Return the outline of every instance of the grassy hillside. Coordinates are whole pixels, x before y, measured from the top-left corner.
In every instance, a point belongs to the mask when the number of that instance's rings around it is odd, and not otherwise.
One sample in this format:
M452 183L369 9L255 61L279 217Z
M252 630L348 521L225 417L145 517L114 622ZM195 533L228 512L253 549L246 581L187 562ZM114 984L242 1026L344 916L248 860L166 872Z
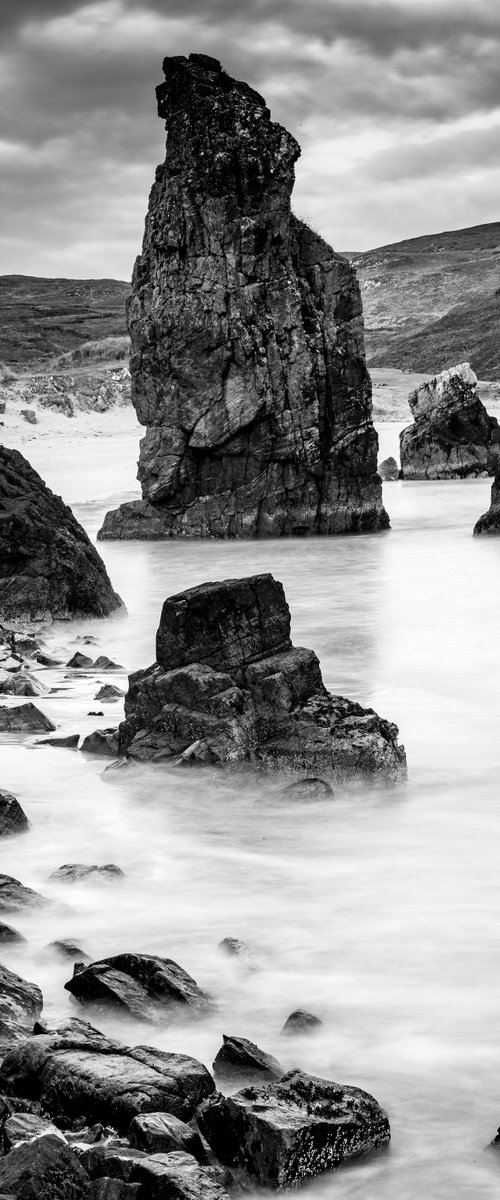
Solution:
M75 350L86 342L125 335L125 303L130 291L130 285L122 281L105 279L97 280L46 279L18 275L0 275L0 361L20 371L29 370L67 352Z
M469 360L479 377L499 380L500 374L500 221L495 223L411 239L364 253L349 255L357 271L361 286L365 320L368 365L434 373L463 360Z

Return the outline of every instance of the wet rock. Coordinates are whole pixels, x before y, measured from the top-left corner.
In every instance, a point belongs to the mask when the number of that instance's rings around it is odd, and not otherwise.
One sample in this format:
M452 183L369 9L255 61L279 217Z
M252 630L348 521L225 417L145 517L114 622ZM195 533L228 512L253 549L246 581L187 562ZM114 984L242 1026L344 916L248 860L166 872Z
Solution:
M171 1114L165 1113L148 1113L136 1116L132 1122L128 1134L130 1146L148 1153L166 1153L179 1150L191 1155L199 1162L206 1163L206 1153L199 1134L187 1124Z
M186 1055L170 1053L146 1046L131 1048L106 1037L83 1021L72 1020L56 1032L30 1038L7 1055L0 1068L0 1084L7 1093L41 1101L47 1114L56 1116L60 1126L80 1118L91 1124L98 1122L112 1126L121 1133L126 1133L134 1116L146 1112L169 1112L186 1121L190 1120L200 1103L214 1091L214 1082L202 1063Z
M216 1077L233 1082L239 1079L240 1083L254 1081L277 1081L284 1075L284 1069L278 1061L271 1055L263 1051L256 1045L245 1038L223 1035L223 1045L219 1050L213 1063L213 1070Z
M93 1178L97 1173L109 1177L115 1176L127 1182L140 1184L139 1196L143 1195L148 1200L229 1200L225 1189L211 1171L201 1166L193 1156L181 1151L166 1153L145 1154L138 1150L110 1146L90 1148L82 1157L85 1167Z
M252 958L252 952L246 943L240 939L229 937L225 937L219 944L218 949L229 958L239 958L245 960Z
M4 944L26 942L26 939L19 931L7 924L0 922L0 944Z
M103 710L92 710L87 713L88 716L104 716L104 714Z
M47 695L50 691L43 683L23 671L19 671L12 675L6 674L4 677L0 672L0 693L5 695L24 696L34 697Z
M212 1002L207 994L200 989L193 978L172 960L150 955L121 954L91 964L64 986L81 1004L96 1004L116 1007L138 1019L156 1022L167 1021L180 1012L198 1014L205 1012L212 1007Z
M80 737L79 733L70 735L63 735L52 738L42 739L37 741L36 745L45 745L57 748L65 748L78 749Z
M63 665L61 660L55 658L43 652L39 652L36 656L36 660L40 665L48 668L57 667Z
M316 1031L323 1023L318 1017L306 1010L297 1009L293 1011L286 1020L281 1031L282 1035L288 1036L301 1035Z
M29 822L21 806L15 796L8 792L0 790L0 837L8 836L25 832L29 829Z
M0 1191L11 1194L20 1200L82 1200L87 1200L89 1181L89 1176L78 1160L77 1156L58 1136L49 1135L39 1137L32 1141L19 1144L0 1160Z
M121 600L113 591L103 563L87 535L66 505L47 488L42 479L19 452L3 446L0 450L0 558L2 562L2 576L0 580L0 613L8 619L25 620L66 619L79 615L106 616L121 606Z
M350 700L326 692L315 652L290 645L290 614L281 584L268 574L241 579L205 584L169 598L164 604L157 636L157 664L131 675L125 703L125 721L119 726L119 753L140 761L166 759L182 765L233 765L246 762L259 771L307 774L340 780L355 778L393 782L406 776L405 748L399 746L397 727Z
M25 886L13 877L5 874L0 874L0 912L14 911L32 908L40 907L49 903L45 898L35 891Z
M115 727L104 729L96 730L85 737L79 749L84 752L107 757L113 757L117 755L119 746L118 739L118 729Z
M114 700L124 696L124 691L112 684L105 684L99 689L94 698L97 701L105 702Z
M2 1136L4 1153L7 1153L20 1143L30 1142L39 1137L49 1135L56 1137L65 1142L64 1135L52 1122L45 1118L28 1112L17 1112L8 1117L2 1128Z
M399 466L396 460L393 456L389 456L378 465L378 473L383 481L397 481L399 478Z
M86 655L81 652L77 651L65 665L67 668L76 669L84 669L92 666L92 658Z
M128 316L131 343L132 400L146 433L141 443L139 470L143 499L107 515L100 537L254 537L370 531L388 527L377 472L377 437L372 424L371 386L365 363L361 299L355 272L347 261L291 213L290 200L299 145L283 127L271 121L264 99L245 84L229 77L216 60L195 55L164 59L165 82L157 90L159 115L168 123L167 157L152 188L142 253L135 266Z
M266 1086L247 1088L228 1098L216 1093L200 1110L198 1121L203 1134L219 1159L230 1166L241 1168L259 1185L284 1188L296 1185L302 1180L338 1166L346 1161L386 1145L391 1140L388 1116L372 1096L360 1089L318 1078L293 1069L277 1083Z
M123 870L114 864L106 864L102 866L74 863L72 864L65 864L53 872L49 875L49 880L67 883L76 882L90 878L94 881L99 881L112 882L123 879L125 876Z
M478 520L473 531L474 536L485 534L488 535L495 535L500 534L500 470L498 468L491 490L490 508Z
M24 732L55 731L56 727L49 718L30 702L13 707L0 706L0 732Z
M462 363L421 384L409 397L409 404L414 417L414 424L403 430L400 435L401 474L404 479L451 479L495 473L496 466L500 465L500 428L496 419L490 417L476 393L477 379L469 364Z
M41 991L36 984L27 981L0 964L0 1046L5 1046L32 1031L34 1022L39 1018L43 1005L43 999Z
M308 778L297 780L281 789L280 795L288 799L311 800L315 800L334 797L334 792L328 782L318 777L308 777Z
M102 655L92 662L92 669L98 671L123 671L123 667L115 662L105 655Z
M53 941L47 945L46 950L54 952L61 958L74 960L78 958L89 958L79 945L68 939L62 939Z

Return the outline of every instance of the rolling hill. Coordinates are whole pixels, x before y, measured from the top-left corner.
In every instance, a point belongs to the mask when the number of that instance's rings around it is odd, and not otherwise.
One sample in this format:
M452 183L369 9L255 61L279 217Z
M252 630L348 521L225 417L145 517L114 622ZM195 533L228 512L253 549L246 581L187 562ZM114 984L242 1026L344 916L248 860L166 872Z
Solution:
M125 318L125 303L130 291L129 283L108 279L90 280L52 279L15 275L0 276L0 361L17 371L31 370L46 363L54 357L74 350L86 342L126 335Z

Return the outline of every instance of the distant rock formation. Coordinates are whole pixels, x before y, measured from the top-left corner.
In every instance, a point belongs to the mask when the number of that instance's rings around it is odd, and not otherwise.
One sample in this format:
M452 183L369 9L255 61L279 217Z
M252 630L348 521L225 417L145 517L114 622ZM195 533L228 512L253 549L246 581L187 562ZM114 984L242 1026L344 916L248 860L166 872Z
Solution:
M105 617L123 604L120 598L113 590L103 562L83 528L78 523L69 507L51 491L25 458L17 451L0 446L0 617L11 620L25 620L68 619L79 615Z
M283 127L271 121L264 99L244 83L230 78L215 59L196 54L164 59L166 82L157 88L158 110L168 127L167 155L151 192L142 253L135 265L128 320L132 343L132 398L140 422L148 428L141 445L138 475L144 498L106 515L100 538L241 537L344 533L388 528L376 466L377 440L371 417L371 385L365 363L362 312L358 283L350 263L290 212L290 200L299 145Z
M499 466L492 485L490 507L478 520L473 531L474 536L482 534L496 535L500 534L500 466Z
M0 387L0 402L7 404L11 401L37 403L41 408L51 410L61 415L72 417L79 411L90 412L107 412L111 407L130 405L130 373L127 366L88 372L83 370L77 374L61 371L28 375L12 381L6 386ZM21 410L33 412L34 424L37 419L35 410Z
M173 760L188 765L250 763L259 770L292 774L308 772L342 780L353 778L398 780L406 775L405 749L398 745L397 727L356 703L326 692L316 654L311 650L293 647L290 640L290 615L282 585L269 574L200 585L165 600L157 636L157 663L132 675L125 703L125 720L119 727L119 751L138 760Z
M399 466L396 460L393 456L389 456L379 464L378 471L382 481L397 481L399 478Z
M469 364L465 362L447 370L420 385L409 397L409 404L415 419L414 424L404 429L400 435L400 452L402 477L407 480L463 478L493 473L500 454L500 428L496 419L490 417L476 393L477 379Z

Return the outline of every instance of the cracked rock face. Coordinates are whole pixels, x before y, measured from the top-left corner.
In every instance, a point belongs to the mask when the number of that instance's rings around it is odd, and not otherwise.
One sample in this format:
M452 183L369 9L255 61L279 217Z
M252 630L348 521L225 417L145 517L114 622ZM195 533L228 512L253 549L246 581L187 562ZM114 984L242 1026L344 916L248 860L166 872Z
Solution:
M100 538L243 537L343 533L387 528L377 469L377 437L371 420L371 386L365 363L361 299L355 273L348 262L291 213L290 200L299 145L283 127L271 121L264 99L248 86L227 76L216 59L195 55L164 60L165 83L157 88L158 110L168 129L167 153L151 192L142 253L135 265L128 319L132 343L132 400L146 432L141 444L138 475L144 499L107 514Z
M323 684L319 662L313 650L294 647L290 640L290 614L282 585L269 574L201 585L169 598L164 605L157 635L157 663L131 676L125 703L125 720L119 727L119 752L140 761L170 759L184 764L235 765L245 762L262 771L295 775L305 773L339 779L396 780L406 776L406 759L396 726L348 699L329 694Z
M484 406L476 394L477 379L468 362L462 363L421 384L409 397L409 404L414 417L414 424L404 429L400 435L401 472L404 479L448 479L494 474L495 467L500 464L500 429L496 419L489 416Z
M102 617L123 606L120 598L113 590L103 562L86 533L69 508L47 486L30 464L18 451L2 446L0 450L0 616L9 619L24 620L69 619L80 615Z

